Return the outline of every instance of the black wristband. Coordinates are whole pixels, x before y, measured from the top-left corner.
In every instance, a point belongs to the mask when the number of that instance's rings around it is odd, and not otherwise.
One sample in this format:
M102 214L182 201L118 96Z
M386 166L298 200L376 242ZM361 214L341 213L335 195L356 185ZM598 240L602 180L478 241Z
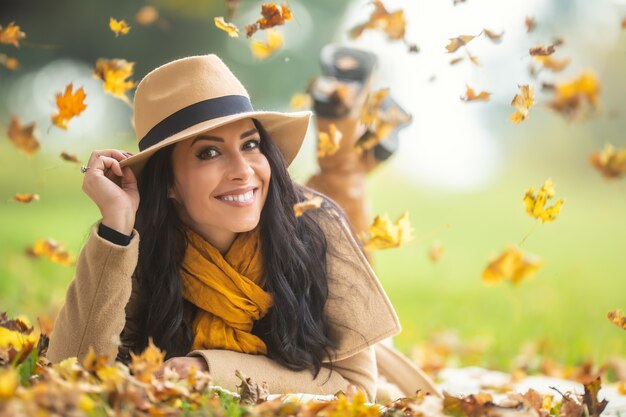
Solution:
M98 229L98 235L104 239L108 240L108 241L117 245L123 246L127 246L130 242L132 238L132 233L130 236L119 232L100 223Z

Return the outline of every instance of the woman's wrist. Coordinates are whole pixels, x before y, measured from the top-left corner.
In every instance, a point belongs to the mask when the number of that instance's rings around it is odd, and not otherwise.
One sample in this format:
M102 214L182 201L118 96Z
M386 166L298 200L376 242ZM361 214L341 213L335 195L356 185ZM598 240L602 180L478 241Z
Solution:
M103 216L101 223L105 226L127 236L131 235L133 229L134 223L134 219L116 216L117 217L111 217Z

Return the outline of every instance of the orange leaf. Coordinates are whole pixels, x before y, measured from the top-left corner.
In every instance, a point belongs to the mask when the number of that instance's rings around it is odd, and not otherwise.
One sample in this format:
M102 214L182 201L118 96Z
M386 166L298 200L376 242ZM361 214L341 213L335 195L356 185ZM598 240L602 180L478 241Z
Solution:
M524 120L528 117L528 113L529 109L534 103L534 88L527 85L519 86L520 90L520 94L516 94L510 104L516 108L516 111L508 117L513 123L517 124Z
M621 310L617 309L618 310L610 311L606 314L609 321L610 321L619 327L626 330L626 315L623 314Z
M451 65L455 65L460 62L465 58L463 57L459 57L452 59L449 64Z
M214 23L216 27L226 32L229 36L230 37L238 37L239 30L234 24L225 22L223 17L219 16L214 18Z
M144 26L150 25L156 21L159 17L159 13L157 9L152 6L144 6L135 14L135 20L140 24Z
M406 28L406 22L403 9L400 9L393 12L388 12L381 0L374 0L373 4L375 8L367 22L358 25L352 28L349 34L352 39L355 39L361 36L366 29L377 30L381 30L392 40L399 40L404 39ZM409 49L416 53L418 47L410 45Z
M110 30L114 32L117 38L120 35L124 35L128 34L130 30L130 26L123 20L119 21L111 17L110 16L109 26Z
M467 102L483 100L481 101L489 101L490 95L491 93L484 91L480 92L479 94L475 94L474 90L470 87L469 86L465 87L467 88L465 97L462 96L461 99L462 100Z
M536 22L534 18L528 16L526 17L525 18L525 25L527 29L527 33L533 32L536 27Z
M532 277L537 270L541 267L541 263L538 257L531 255L525 253L515 246L508 246L501 254L501 255L489 263L483 272L482 279L485 284L491 286L497 285L504 279L515 285L519 284L523 279Z
M51 116L53 124L63 129L67 130L69 121L74 117L79 115L88 107L83 103L86 96L82 87L75 92L73 92L73 84L71 83L66 86L65 94L57 93L56 98L56 103L58 110L58 114Z
M457 50L462 46L466 45L468 43L476 37L472 35L461 35L457 37L448 39L450 40L450 41L446 48L449 54L450 53L454 52Z
M483 31L487 37L491 40L496 43L501 41L501 39L504 33L504 30L502 33L498 34L488 29L483 29Z
M541 64L543 68L549 69L553 72L560 72L568 66L571 61L568 57L560 60L553 58L549 56L534 56L533 58Z
M65 161L77 163L80 163L76 155L70 154L66 152L62 152L60 155L61 159L62 159Z
M34 201L38 201L40 198L38 194L30 193L26 194L16 193L13 197L12 195L12 200L25 204Z
M319 196L314 196L307 200L294 204L293 209L296 217L300 217L305 212L309 210L320 208L323 202L323 198Z
M150 383L153 375L163 364L164 357L164 353L155 346L151 338L150 337L148 347L139 355L135 355L132 351L130 354L132 359L132 363L129 367L137 379L145 383Z
M7 55L0 53L0 63L8 69L13 71L17 69L19 67L19 63L17 59L12 57L8 57Z
M440 241L435 241L430 247L428 252L428 256L429 258L433 263L438 261L443 255L445 251L444 247Z
M617 150L611 145L607 144L602 151L595 152L589 155L589 161L604 177L609 179L618 178L622 176L626 176L626 148L624 148Z
M8 26L4 28L0 25L0 43L7 44L11 44L15 46L15 47L19 47L19 41L26 37L25 33L21 31L19 26L14 24L14 22L10 22Z
M286 4L280 5L273 3L263 4L262 5L261 13L263 17L259 19L254 23L246 26L247 38L251 37L258 29L268 29L279 25L283 25L286 21L292 19L292 13L290 9Z
M104 82L104 91L113 96L120 99L130 105L129 99L126 95L127 91L135 87L135 82L126 79L133 75L134 62L129 62L123 59L109 59L99 58L96 63L93 75Z
M26 251L27 255L34 257L44 257L54 262L65 266L69 266L73 264L73 261L63 245L52 239L45 240L37 240L33 246Z
M547 103L548 107L558 112L568 119L573 119L587 115L589 111L597 106L599 99L598 97L600 89L599 82L595 74L591 71L585 71L575 79L569 82L557 83L554 89L555 97ZM584 101L589 105L586 109L583 105Z
M30 156L34 155L38 150L40 146L35 129L35 121L26 126L22 126L18 117L16 116L12 116L7 132L7 134L12 143L21 151L27 155Z

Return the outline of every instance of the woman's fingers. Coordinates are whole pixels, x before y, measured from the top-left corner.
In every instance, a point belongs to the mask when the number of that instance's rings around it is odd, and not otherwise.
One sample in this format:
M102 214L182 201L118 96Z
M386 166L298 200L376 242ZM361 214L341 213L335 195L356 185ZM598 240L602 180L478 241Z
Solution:
M115 175L122 177L123 175L119 162L128 158L131 154L122 152L122 151L114 149L109 149L105 150L95 151L91 154L88 165L94 174L98 170L103 172L107 169L111 169Z

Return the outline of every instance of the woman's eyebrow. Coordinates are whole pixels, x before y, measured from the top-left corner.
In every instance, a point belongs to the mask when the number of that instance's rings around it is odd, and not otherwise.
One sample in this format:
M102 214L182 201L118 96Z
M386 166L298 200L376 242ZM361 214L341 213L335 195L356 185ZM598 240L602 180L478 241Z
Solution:
M224 139L221 137L214 136L203 134L196 136L190 145L192 147L194 143L199 140L210 140L220 142L224 142ZM240 135L240 139L244 139L246 137L258 132L257 128L253 128L245 132Z

